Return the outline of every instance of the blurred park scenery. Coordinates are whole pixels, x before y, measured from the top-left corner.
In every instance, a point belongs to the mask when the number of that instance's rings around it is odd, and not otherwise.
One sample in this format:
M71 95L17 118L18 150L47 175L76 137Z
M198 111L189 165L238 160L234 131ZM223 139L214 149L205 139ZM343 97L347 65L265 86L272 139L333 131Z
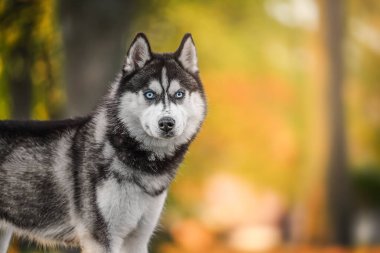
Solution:
M146 32L154 52L175 51L184 33L191 32L197 46L201 76L208 99L209 109L206 121L198 137L192 146L171 188L159 228L151 243L151 251L158 253L195 252L380 252L380 0L335 0L170 0L166 1L150 0L137 1L127 0L55 0L0 0L0 119L56 119L83 115L90 112L121 68L122 60L129 44L137 32ZM42 249L16 237L9 252L78 252L77 249Z

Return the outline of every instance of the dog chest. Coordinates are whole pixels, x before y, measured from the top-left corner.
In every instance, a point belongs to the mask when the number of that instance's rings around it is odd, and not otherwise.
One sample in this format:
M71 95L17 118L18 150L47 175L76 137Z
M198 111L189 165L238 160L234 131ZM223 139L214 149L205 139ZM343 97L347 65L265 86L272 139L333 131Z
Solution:
M149 219L149 210L154 209L157 202L158 197L152 197L143 192L139 187L131 183L126 182L122 183L118 183L116 179L108 179L101 184L97 189L97 203L102 214L110 230L110 233L124 237L136 228L142 218Z

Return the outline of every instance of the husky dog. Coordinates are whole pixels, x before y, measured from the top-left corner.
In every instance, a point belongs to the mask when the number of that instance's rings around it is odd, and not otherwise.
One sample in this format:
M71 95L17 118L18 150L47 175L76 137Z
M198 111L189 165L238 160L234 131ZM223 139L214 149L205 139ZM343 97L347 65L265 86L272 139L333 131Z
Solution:
M206 102L198 71L196 50L190 33L185 35L176 53L158 54L152 52L145 34L137 34L128 52L121 72L93 113L86 117L59 121L0 121L0 253L6 252L12 234L28 237L44 245L79 245L84 253L148 253L148 242L158 221L167 193L168 188L190 144L199 130L206 113Z

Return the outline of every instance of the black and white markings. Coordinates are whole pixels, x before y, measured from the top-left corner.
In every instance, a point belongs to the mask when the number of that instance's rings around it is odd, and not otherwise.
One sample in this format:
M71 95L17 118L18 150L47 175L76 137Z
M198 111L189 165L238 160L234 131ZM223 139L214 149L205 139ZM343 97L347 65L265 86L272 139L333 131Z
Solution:
M139 33L134 40L127 54L123 67L102 101L90 115L82 118L68 120L43 122L35 121L0 121L0 232L0 253L5 253L12 232L29 238L45 245L80 245L84 253L119 253L124 252L147 253L148 242L158 221L166 196L169 185L175 176L189 146L199 130L206 115L206 102L198 72L197 55L191 35L186 35L176 53L162 54L154 54L145 35Z

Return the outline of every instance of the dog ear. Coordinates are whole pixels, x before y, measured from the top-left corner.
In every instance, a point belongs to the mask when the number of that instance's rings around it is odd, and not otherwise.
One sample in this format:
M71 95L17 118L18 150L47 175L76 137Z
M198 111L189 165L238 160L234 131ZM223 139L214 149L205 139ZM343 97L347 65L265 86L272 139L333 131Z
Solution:
M188 34L185 34L180 45L175 54L178 61L179 61L183 68L184 68L188 71L193 74L197 74L198 72L198 60L196 51L194 43L192 37L190 33L186 33Z
M138 69L141 69L152 57L151 49L147 38L145 34L143 33L138 33L132 43L129 49L124 63L123 70L126 73L130 73Z

